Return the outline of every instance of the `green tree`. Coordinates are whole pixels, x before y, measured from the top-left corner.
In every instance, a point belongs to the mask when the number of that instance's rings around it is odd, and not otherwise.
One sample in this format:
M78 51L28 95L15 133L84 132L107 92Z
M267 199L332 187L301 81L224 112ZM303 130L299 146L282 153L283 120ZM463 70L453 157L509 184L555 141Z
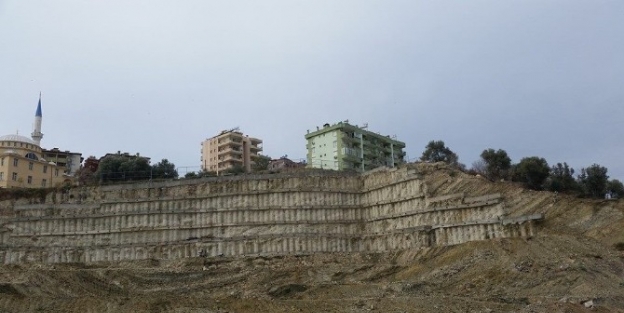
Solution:
M507 178L509 170L511 167L511 160L507 154L505 150L500 149L496 151L490 148L485 150L481 153L481 157L485 165L485 175L491 180L497 180Z
M607 190L612 192L614 197L623 197L624 195L624 185L620 180L614 179L608 182L607 186Z
M207 171L204 169L197 175L200 177L213 177L217 176L217 172L215 171Z
M575 172L574 169L569 167L567 163L558 163L551 168L550 175L546 184L549 191L564 192L570 192L579 190L579 186L577 182L573 176Z
M425 162L444 162L451 165L459 166L458 157L453 151L446 147L444 141L438 140L440 141L430 141L427 145L420 159Z
M138 180L146 180L150 178L151 168L147 159L142 157L118 154L119 155L110 155L101 160L95 175L101 182L119 181Z
M187 172L184 177L187 178L197 178L201 176L196 173L197 172L191 171L192 172Z
M541 190L546 179L549 177L550 169L546 160L536 156L531 157L524 157L513 169L513 180L515 181L522 182L527 188L535 190Z
M607 190L607 185L609 176L607 174L607 168L596 164L594 164L586 168L581 168L581 173L578 177L578 181L582 188L584 195L595 198L600 198L604 195Z
M254 172L259 172L264 171L268 169L268 166L271 160L271 157L264 155L257 155L259 156L254 159L254 163L252 164L251 169Z
M162 159L159 163L153 165L152 168L152 175L151 175L153 179L159 179L176 178L178 177L178 173L176 169L174 164L170 162L166 159Z

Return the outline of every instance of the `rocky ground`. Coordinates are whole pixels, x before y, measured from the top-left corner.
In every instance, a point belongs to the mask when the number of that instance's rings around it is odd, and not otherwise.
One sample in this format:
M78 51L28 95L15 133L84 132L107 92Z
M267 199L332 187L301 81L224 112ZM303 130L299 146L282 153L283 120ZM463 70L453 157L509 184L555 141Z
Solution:
M194 258L165 263L157 260L124 263L87 265L81 264L0 266L0 312L432 312L624 312L624 201L588 200L545 192L528 191L509 183L492 183L460 173L437 171L428 177L429 193L440 194L454 192L478 193L499 192L503 194L511 215L545 213L546 218L538 227L537 235L530 238L501 239L473 242L454 246L379 254L327 254L262 258Z

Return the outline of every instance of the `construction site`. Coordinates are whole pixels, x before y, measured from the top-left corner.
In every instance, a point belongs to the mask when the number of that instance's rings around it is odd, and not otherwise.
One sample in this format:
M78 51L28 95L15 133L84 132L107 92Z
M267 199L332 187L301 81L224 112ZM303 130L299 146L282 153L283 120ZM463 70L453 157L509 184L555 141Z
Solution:
M624 312L624 203L620 200L594 200L542 191L531 191L511 182L492 182L482 177L467 174L441 163L419 163L358 173L324 170L304 170L273 174L230 176L53 189L0 199L0 312L434 312Z

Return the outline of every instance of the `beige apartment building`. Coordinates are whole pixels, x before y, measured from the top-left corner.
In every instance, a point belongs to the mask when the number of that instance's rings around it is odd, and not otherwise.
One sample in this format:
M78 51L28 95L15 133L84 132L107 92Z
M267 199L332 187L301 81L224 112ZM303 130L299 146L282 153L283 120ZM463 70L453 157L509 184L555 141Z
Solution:
M237 128L223 131L217 135L202 142L201 155L202 170L214 172L218 174L223 171L229 170L241 166L247 172L251 171L252 165L262 150L262 140L245 135Z

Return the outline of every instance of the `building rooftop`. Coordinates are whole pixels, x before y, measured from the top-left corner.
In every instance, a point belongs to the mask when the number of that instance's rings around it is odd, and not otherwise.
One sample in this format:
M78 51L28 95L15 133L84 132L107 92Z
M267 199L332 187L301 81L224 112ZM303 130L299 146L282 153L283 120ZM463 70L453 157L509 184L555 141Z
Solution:
M30 144L38 146L38 144L33 140L27 137L15 134L10 134L12 135L8 135L2 136L0 137L0 141L8 141L21 142Z
M330 125L328 122L321 127L317 127L317 130L312 132L308 131L304 138L308 139L317 136L321 134L339 129L344 130L357 131L367 136L375 137L380 139L392 141L396 145L404 147L405 143L396 139L396 136L381 135L381 134L374 132L368 130L368 125L366 124L362 127L348 123L348 121L343 121Z

